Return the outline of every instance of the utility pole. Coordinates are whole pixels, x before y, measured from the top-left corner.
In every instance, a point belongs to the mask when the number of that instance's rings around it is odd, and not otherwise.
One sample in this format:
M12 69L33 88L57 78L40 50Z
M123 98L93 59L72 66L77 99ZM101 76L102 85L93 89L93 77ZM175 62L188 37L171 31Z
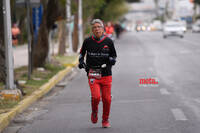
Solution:
M27 24L28 38L28 79L30 80L31 79L32 67L32 56L31 41L31 37L30 22L30 0L26 0L26 4L27 14Z
M5 6L3 6L4 22L4 31L5 35L4 33L5 46L6 50L5 49L6 55L6 75L7 73L6 80L6 89L15 89L14 82L14 74L13 70L14 72L13 63L13 58L12 41L11 27L11 23L10 6L10 0L3 0L3 5Z
M68 38L67 38L69 46L69 53L72 54L73 53L72 44L72 37L71 24L71 20L72 22L71 17L71 0L67 0L66 3L66 11L67 21L67 25L68 35L67 33Z
M164 20L167 21L169 16L168 17L169 13L169 0L166 0L165 4L164 15Z
M159 17L159 5L158 4L159 0L154 0L155 5L155 9L156 17Z
M176 6L176 0L171 0L171 5L172 11L172 15L171 15L173 19L176 15L176 8L177 4Z
M80 48L82 44L83 40L83 31L82 26L83 22L82 17L82 0L78 0L78 27L79 35L78 33L79 40L79 44L78 42L79 46L78 47Z

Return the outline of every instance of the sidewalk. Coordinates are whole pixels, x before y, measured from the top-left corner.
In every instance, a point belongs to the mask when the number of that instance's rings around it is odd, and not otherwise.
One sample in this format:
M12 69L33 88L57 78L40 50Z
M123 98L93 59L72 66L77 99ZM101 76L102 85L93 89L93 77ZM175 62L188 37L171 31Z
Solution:
M14 63L14 68L17 68L23 66L27 66L28 64L28 45L26 44L22 45L16 47L13 47L13 51ZM54 49L55 50L51 49L51 53L55 52L54 53L54 54L58 52L58 45L56 44L54 44Z
M27 66L28 64L28 45L26 44L23 45L15 47L13 47L13 51L14 63L14 68L17 68L23 66Z
M59 82L66 76L67 76L74 66L77 66L78 62L78 59L75 60L63 70L62 70L59 72L54 76L46 83L39 88L35 91L29 96L26 97L21 101L13 108L8 112L0 114L0 132L9 125L10 121L18 114L21 112L23 112L26 108L32 104L47 93ZM27 45L24 45L14 48L13 47L13 51L15 60L15 68L22 66L24 66L28 64L28 55Z

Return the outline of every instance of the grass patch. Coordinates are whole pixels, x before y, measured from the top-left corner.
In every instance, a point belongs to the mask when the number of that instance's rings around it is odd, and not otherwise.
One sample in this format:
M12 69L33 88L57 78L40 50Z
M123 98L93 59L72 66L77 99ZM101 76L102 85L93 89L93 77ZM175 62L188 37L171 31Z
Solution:
M54 56L54 60L55 59L60 62L60 63L64 65L65 64L69 64L70 65L71 64L77 59L78 55L74 55L72 56Z
M1 81L0 84L0 90L4 88L4 85Z
M38 71L37 69L34 70L32 75L31 76L31 80L27 80L26 85L25 83L23 87L26 94L29 95L35 90L39 88L41 86L49 81L49 79L50 79L61 70L65 69L64 68L63 66L59 66L59 65L56 66L51 64L46 64L48 65L45 65L44 69L46 70L42 71ZM27 74L25 76L27 79Z
M13 107L18 104L19 101L13 100L0 100L0 109L8 109Z
M3 86L3 84L4 83L0 82L0 86Z
M65 67L61 65L60 66L58 62L55 66L55 62L53 66L53 64L46 64L44 67L44 71L38 70L39 69L34 69L30 80L28 80L28 68L26 66L15 69L14 74L15 72L15 79L20 80L26 81L26 83L20 86L26 94L22 99L22 100L26 97L30 95L36 90L40 88L40 87L46 83L55 75L61 70L63 70ZM5 111L1 111L3 110L7 110L14 107L16 105L21 101L6 100L0 99L0 113ZM0 82L0 89L2 85L3 86L2 82L1 84Z

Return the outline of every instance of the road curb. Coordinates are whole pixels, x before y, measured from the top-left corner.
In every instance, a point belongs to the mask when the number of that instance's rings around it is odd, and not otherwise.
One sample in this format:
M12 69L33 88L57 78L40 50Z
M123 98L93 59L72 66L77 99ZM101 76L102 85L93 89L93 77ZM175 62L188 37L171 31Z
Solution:
M71 71L74 66L77 66L78 62L78 59L77 59L72 63L74 65L68 66L63 70L62 70L59 72L47 82L47 83L42 86L37 90L20 102L19 103L19 104L10 111L6 113L1 114L0 117L0 133L8 126L10 122L15 116L23 111L33 103L50 91L56 84L60 81Z

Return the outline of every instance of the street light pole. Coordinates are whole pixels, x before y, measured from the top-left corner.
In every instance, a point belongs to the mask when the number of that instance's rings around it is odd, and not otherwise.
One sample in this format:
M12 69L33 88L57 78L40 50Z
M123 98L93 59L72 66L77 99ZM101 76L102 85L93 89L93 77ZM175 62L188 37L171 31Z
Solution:
M67 0L66 3L66 10L67 22L68 36L69 51L70 55L71 54L73 53L72 44L72 38L71 23L71 0Z
M82 17L82 0L78 0L78 27L79 35L78 33L79 39L79 46L78 47L80 48L82 44L83 40L83 31L82 26L83 22Z
M13 63L13 58L12 41L11 27L11 23L10 6L10 0L3 0L3 4L4 6L3 8L4 12L3 10L4 18L4 31L5 35L4 33L5 46L6 50L5 49L6 55L6 76L7 74L6 79L6 89L14 89L14 74L13 70L14 72Z
M30 80L31 79L32 67L32 56L31 41L31 37L30 22L30 0L26 0L26 4L27 14L27 24L28 38L28 79Z
M159 15L159 5L158 4L159 0L154 0L155 5L155 9L156 17L160 16Z

